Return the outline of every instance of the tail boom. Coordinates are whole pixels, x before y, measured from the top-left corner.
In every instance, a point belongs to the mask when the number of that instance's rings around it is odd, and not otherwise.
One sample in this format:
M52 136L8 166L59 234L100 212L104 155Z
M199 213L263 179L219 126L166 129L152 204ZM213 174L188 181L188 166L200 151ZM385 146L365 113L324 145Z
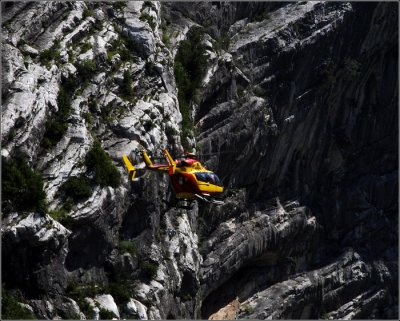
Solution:
M175 173L176 165L176 163L169 153L167 149L164 149L163 151L166 158L169 164L169 174L171 175Z
M168 171L168 165L164 164L153 164L153 163L145 150L142 153L143 159L146 165L147 169L157 171L163 172L164 171Z

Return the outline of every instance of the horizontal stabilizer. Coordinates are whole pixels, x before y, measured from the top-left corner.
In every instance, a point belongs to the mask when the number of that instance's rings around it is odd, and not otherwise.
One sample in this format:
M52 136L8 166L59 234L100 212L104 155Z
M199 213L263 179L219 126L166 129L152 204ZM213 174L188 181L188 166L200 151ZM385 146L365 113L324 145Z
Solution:
M123 155L122 157L126 168L128 172L128 174L129 180L133 181L136 173L136 169L135 168L130 161L127 156Z

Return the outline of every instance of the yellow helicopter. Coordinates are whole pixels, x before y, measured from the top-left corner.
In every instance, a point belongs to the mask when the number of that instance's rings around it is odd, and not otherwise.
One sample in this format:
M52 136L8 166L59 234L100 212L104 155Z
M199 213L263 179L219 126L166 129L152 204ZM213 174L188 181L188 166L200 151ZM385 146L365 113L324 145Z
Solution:
M224 190L223 184L216 174L204 167L193 153L185 153L181 159L173 159L167 149L163 149L163 153L167 161L167 164L153 164L145 149L141 153L141 154L148 170L166 173L169 174L170 180L177 199L190 200L197 199L203 201L221 205L223 202L219 200L215 199L215 197L222 194ZM133 181L137 170L126 155L123 155L122 158L128 173L129 180Z

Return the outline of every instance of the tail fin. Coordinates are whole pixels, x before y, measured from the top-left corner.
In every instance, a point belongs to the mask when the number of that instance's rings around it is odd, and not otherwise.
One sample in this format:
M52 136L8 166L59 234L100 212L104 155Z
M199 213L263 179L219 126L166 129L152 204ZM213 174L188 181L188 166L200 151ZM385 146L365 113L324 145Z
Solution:
M166 155L167 160L169 164L169 173L170 175L174 174L176 166L176 163L169 153L167 149L165 149L163 150L165 157Z
M133 181L136 173L136 169L135 168L129 160L127 156L123 155L122 157L126 168L128 172L128 174L129 180Z
M152 169L154 167L152 162L150 158L145 150L142 151L143 158L147 168Z

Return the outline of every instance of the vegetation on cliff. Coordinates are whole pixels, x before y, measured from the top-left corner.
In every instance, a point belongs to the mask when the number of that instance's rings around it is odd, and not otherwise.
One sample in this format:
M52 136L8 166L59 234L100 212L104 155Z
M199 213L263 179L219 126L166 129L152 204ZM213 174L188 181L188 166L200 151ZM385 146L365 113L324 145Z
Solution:
M178 90L178 98L180 111L182 115L182 129L181 136L183 147L188 148L188 142L187 138L193 136L193 121L191 115L191 104L194 100L196 95L196 90L200 87L202 79L204 78L207 68L207 59L205 55L205 48L202 43L204 32L201 28L192 28L189 32L186 40L183 40L180 44L175 58L174 69L175 80Z
M110 186L115 188L118 187L121 182L121 178L119 173L117 169L113 163L110 157L103 149L98 141L95 141L94 145L88 153L85 161L89 171L92 171L94 174L94 182L101 186Z
M35 315L29 310L21 304L17 294L11 292L7 290L3 287L2 289L1 310L2 314L1 315L3 320L20 320L24 319L25 320L30 319L28 320L36 319Z
M43 188L43 180L41 174L31 169L24 157L18 157L13 160L2 160L2 211L6 214L12 211L22 212L31 211L35 211L46 212L46 194Z

